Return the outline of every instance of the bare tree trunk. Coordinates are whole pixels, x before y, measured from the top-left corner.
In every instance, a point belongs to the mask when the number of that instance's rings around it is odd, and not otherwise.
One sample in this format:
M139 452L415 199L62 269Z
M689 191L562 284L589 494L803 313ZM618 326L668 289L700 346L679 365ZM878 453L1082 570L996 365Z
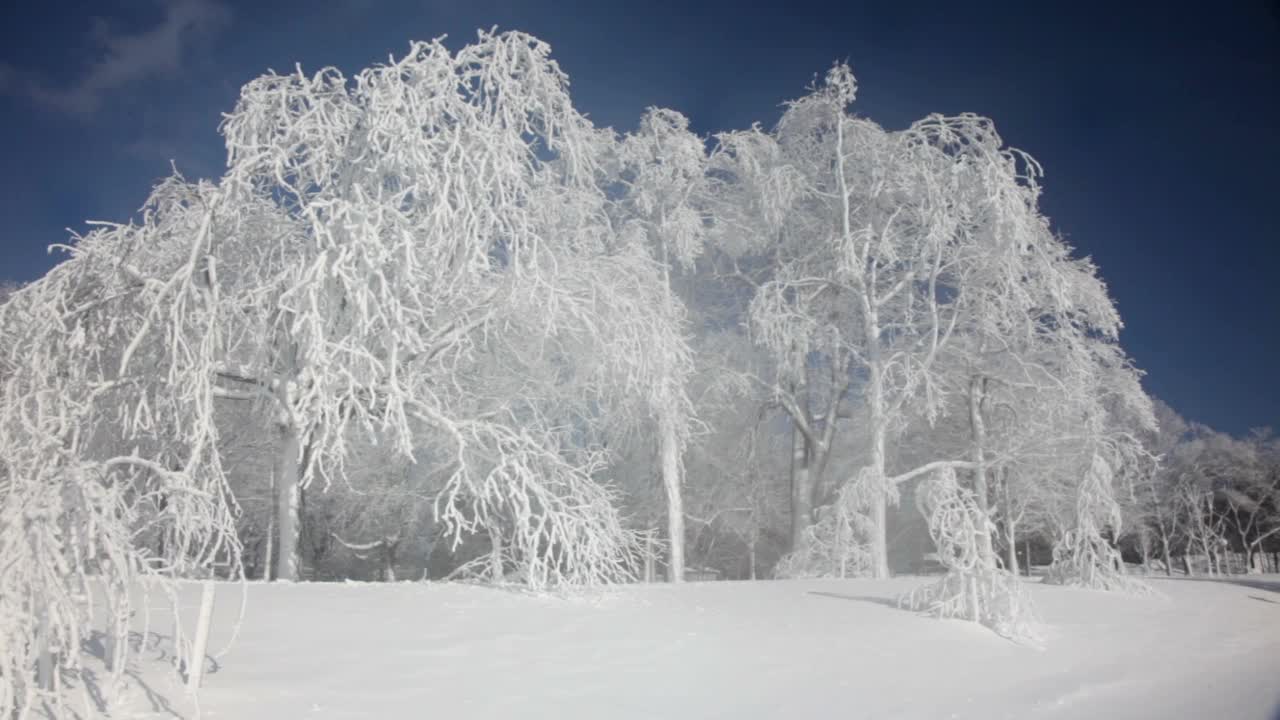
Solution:
M103 658L105 669L111 672L121 669L118 656L121 645L114 618L115 609L108 600L108 618L103 639Z
M1004 519L1004 530L1005 534L1007 570L1015 576L1019 574L1019 564L1017 556L1016 530L1018 522L1013 512L1013 506L1011 494L1009 490L1009 467L1004 467L999 471L997 483L998 493L998 498L1002 505L1002 511Z
M1026 565L1026 576L1030 577L1032 573L1032 565L1030 552L1030 545L1029 540L1024 540L1024 558Z
M397 550L399 542L399 538L387 538L383 540L383 557L384 561L383 576L384 582L396 583L396 576L395 569Z
M1210 576L1216 576L1222 574L1222 571L1218 556L1217 548L1211 537L1209 526L1202 517L1201 520L1203 526L1202 543L1205 550L1207 560L1209 564L1209 572ZM1205 511L1210 519L1212 519L1212 499L1207 494L1204 498L1205 504Z
M873 492L870 502L869 516L872 533L870 540L871 564L872 578L884 579L890 576L887 555L887 498L884 492Z
M798 550L802 545L805 532L812 520L812 503L813 491L809 463L809 456L807 440L797 424L793 419L792 428L791 489L791 550Z
M659 418L661 472L667 500L669 547L670 554L668 570L668 580L673 583L683 583L685 574L684 519L682 494L681 451L675 420L676 400L673 396L668 398ZM671 266L666 241L661 241L660 248L663 278L664 301L668 309L673 309L674 303L670 274ZM674 384L669 365L664 380L670 384Z
M1166 523L1159 496L1156 491L1154 480L1149 479L1146 486L1149 492L1152 515L1155 520L1156 528L1161 545L1161 552L1167 576L1173 576L1172 552L1170 546L1170 531Z
M300 581L299 539L300 535L300 467L301 441L296 428L289 424L281 424L279 428L280 442L275 475L277 493L276 500L277 506L278 550L279 558L276 569L278 580Z
M870 423L872 436L871 457L872 482L876 485L869 489L870 502L869 517L871 528L870 549L872 578L882 579L889 578L887 551L887 510L886 465L887 422L882 373L878 361L879 338L877 329L872 338L869 386ZM876 328L876 319L873 311L871 325Z
M875 529L871 539L872 571L872 578L885 579L890 576L887 555L887 497L882 493L876 493L871 500L870 515L871 526Z
M670 547L670 559L668 571L668 580L673 583L680 583L684 581L684 519L681 486L679 447L675 426L670 417L665 417L660 420L661 444L661 463L663 482L666 493L668 516L668 528Z
M128 624L127 619L122 623L118 613L117 602L110 591L104 593L105 609L106 609L103 642L103 661L107 670L118 675L124 670L120 662L120 652L128 636ZM111 561L108 557L102 560L104 569L109 569Z
M847 361L833 358L831 395L823 412L823 424L820 439L816 444L807 442L809 479L811 494L809 506L809 523L816 521L816 509L834 501L838 484L831 480L826 470L832 455L832 450L837 432L842 402L850 384ZM808 391L811 386L807 381L803 410L807 414L810 427L816 434L817 426L811 412L811 397ZM810 373L806 368L806 379Z
M491 540L490 563L490 570L491 582L495 583L501 583L505 578L502 555L503 553L503 540L500 532L490 527L489 534Z
M1173 568L1170 545L1168 536L1164 529L1162 522L1161 524L1161 536L1162 552L1165 565L1166 575L1173 576Z
M36 684L38 688L48 691L54 688L54 666L53 655L50 648L50 635L49 620L47 611L41 609L38 619L38 625L36 641L37 645L37 663Z
M982 407L986 383L985 379L975 375L969 381L969 412L971 428L971 455L975 466L973 471L975 496L985 524L979 536L979 552L985 567L995 567L995 559L991 535L989 528L991 515L985 457L985 424L982 412Z
M845 513L841 512L838 516L839 520L837 525L836 536L837 550L840 555L840 572L839 576L842 580L847 577L847 560L849 555L847 544L847 536L848 530Z
M1006 521L1007 545L1006 549L1007 561L1007 568L1015 577L1019 572L1019 563L1017 558L1016 535L1016 524L1012 521Z
M749 577L749 579L753 581L757 580L756 545L754 541L748 544Z
M1151 575L1150 558L1150 539L1148 529L1144 526L1139 531L1139 540L1142 557L1142 564L1146 575Z
M1190 555L1184 552L1182 558L1183 560L1185 573L1187 577L1194 577L1194 573L1192 564L1190 559Z
M1213 550L1209 537L1209 532L1202 517L1195 519L1197 526L1195 535L1206 560L1206 572L1211 577L1215 575L1215 567L1213 555ZM1199 508L1197 504L1197 512Z
M1251 546L1246 545L1244 549L1243 559L1244 563L1244 570L1246 574L1261 574L1263 571L1260 554L1255 552Z
M194 638L191 648L190 655L187 660L187 691L193 694L198 690L202 682L208 639L215 595L215 586L213 580L206 580L203 585L200 606Z
M645 539L644 572L644 581L647 583L654 583L656 574L655 567L654 537L657 531L656 528L651 528L646 534Z
M165 532L162 526L157 535L157 542L156 557L161 558L166 558L166 545ZM168 503L166 494L161 493L158 503L158 515L163 515L167 507Z
M265 542L261 560L262 568L261 579L268 582L273 579L275 540L275 520L277 512L277 486L274 471L271 476L271 481L269 494L270 502Z

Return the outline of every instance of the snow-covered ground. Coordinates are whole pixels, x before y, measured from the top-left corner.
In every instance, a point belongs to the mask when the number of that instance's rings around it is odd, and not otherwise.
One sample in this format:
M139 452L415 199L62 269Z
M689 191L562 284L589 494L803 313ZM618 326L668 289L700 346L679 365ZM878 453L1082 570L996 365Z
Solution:
M1280 707L1280 577L1226 581L1154 580L1161 597L1136 597L1037 585L1031 590L1046 626L1043 649L1015 645L976 625L927 618L896 608L891 600L923 579L711 583L624 587L585 599L558 599L476 586L441 584L250 584L240 638L214 663L199 698L203 717L242 720L305 718L838 718L1275 718ZM155 597L149 649L134 658L133 682L116 717L195 717L174 670L170 624ZM238 614L241 585L220 585L210 653L224 649ZM193 623L198 586L184 588L184 608Z

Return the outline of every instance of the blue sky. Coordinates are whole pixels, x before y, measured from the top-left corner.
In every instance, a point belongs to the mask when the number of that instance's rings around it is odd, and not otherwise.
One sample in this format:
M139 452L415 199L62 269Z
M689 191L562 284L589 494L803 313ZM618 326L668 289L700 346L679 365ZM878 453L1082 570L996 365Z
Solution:
M354 0L250 3L231 0L127 0L87 3L49 1L8 9L0 33L1 213L0 278L31 280L54 262L44 249L91 220L126 220L173 161L187 177L218 176L224 158L216 127L243 83L267 70L333 65L349 73L406 50L410 40L447 35L455 48L482 27L525 30L547 41L572 82L576 104L601 124L629 130L647 105L668 106L686 113L700 133L776 121L779 103L802 94L806 85L836 59L849 59L860 81L858 112L894 128L931 112L975 112L993 117L1005 140L1034 154L1047 169L1044 208L1071 244L1097 260L1125 318L1124 344L1148 374L1146 386L1188 417L1231 432L1280 423L1280 381L1275 376L1280 345L1280 305L1272 288L1280 260L1274 173L1280 166L1280 1L1248 0L1149 10L1122 3L812 3L795 0L771 3L445 2Z

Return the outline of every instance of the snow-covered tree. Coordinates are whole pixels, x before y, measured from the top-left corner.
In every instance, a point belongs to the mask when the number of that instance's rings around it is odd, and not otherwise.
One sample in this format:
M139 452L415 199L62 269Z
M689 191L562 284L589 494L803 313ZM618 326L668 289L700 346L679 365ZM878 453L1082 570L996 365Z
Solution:
M118 675L124 670L133 581L140 575L174 577L218 565L235 574L240 557L227 479L216 441L214 348L222 339L221 304L209 255L219 194L213 186L163 182L147 204L141 225L101 227L69 248L71 257L0 305L0 493L0 566L4 566L5 592L0 595L0 715L33 706L44 689L58 697L58 673L51 672L51 660L75 669L93 617L91 598L105 598L110 669ZM163 547L136 542L139 534L164 536ZM31 674L39 655L43 689Z
M975 115L931 116L893 132L851 113L857 82L843 63L787 108L775 128L721 133L711 155L679 112L651 109L626 136L596 127L572 105L567 80L545 44L523 33L484 33L454 53L439 40L412 44L408 54L348 77L334 69L266 75L247 84L223 123L228 171L217 181L164 180L132 224L103 224L65 249L70 257L31 285L0 288L0 641L0 716L30 706L56 683L52 659L74 668L91 618L90 597L106 598L111 668L123 669L131 584L138 578L253 573L294 581L337 557L373 563L383 580L398 577L410 546L427 568L436 537L465 552L450 570L541 586L627 579L655 560L659 517L665 515L671 580L683 579L687 519L708 536L739 540L754 578L757 548L782 525L789 495L790 549L780 575L888 575L888 509L910 481L948 575L910 600L935 614L970 618L1021 637L1029 615L1015 578L1018 534L1042 533L1055 544L1050 581L1127 588L1116 544L1131 529L1147 552L1158 537L1167 567L1175 544L1196 546L1217 569L1232 541L1251 559L1279 534L1275 441L1157 427L1137 371L1119 346L1120 318L1095 268L1053 235L1039 209L1039 167Z
M1166 453L1156 488L1160 498L1170 504L1167 513L1171 530L1180 532L1185 550L1184 566L1187 574L1195 574L1193 555L1204 558L1204 568L1210 575L1227 574L1235 571L1258 572L1264 545L1275 547L1274 537L1280 536L1279 506L1276 443L1266 431L1256 431L1242 440L1192 422L1189 429ZM1242 552L1242 562L1238 567L1231 564L1234 551Z
M1017 291L1014 279L996 288L990 267L1014 277L1020 266L1006 259L1028 252L1046 232L1036 208L1035 164L1019 153L1006 148L987 120L974 116L932 116L894 134L848 113L857 86L847 66L837 65L811 94L792 103L768 140L758 131L726 138L725 145L761 219L771 217L776 233L746 235L747 250L773 268L756 292L751 317L756 338L780 358L777 390L811 447L827 453L832 441L806 426L802 402L786 390L809 387L804 377L816 367L832 376L823 418L836 418L851 387L859 390L868 412L869 456L847 497L866 504L871 574L888 574L884 511L902 483L943 467L971 468L978 460L940 457L913 468L889 472L890 442L916 412L933 421L944 411L947 391L943 362L957 329L984 322L988 304L1010 300Z
M1156 470L1156 460L1143 445L1138 431L1149 432L1156 428L1151 401L1140 386L1140 375L1116 343L1094 335L1084 344L1093 363L1084 367L1064 385L1070 390L1061 403L1065 418L1071 418L1073 431L1063 437L1059 456L1073 469L1068 473L1074 506L1066 515L1065 532L1055 538L1054 557L1047 581L1104 589L1145 590L1144 586L1126 577L1116 542L1123 532L1120 502L1121 492L1134 496L1144 477Z
M1148 452L1160 461L1155 471L1144 475L1137 484L1132 501L1124 506L1129 524L1135 527L1144 564L1149 570L1151 553L1159 551L1165 574L1173 574L1173 550L1176 539L1181 533L1181 517L1174 488L1174 452L1187 439L1191 425L1167 404L1157 398L1152 398L1156 430L1138 434ZM1158 548L1152 546L1158 542Z
M663 310L670 317L683 318L688 314L671 286L677 270L691 271L703 248L704 221L695 204L704 173L705 153L703 142L688 129L688 119L675 111L651 108L642 116L638 129L624 138L618 150L618 180L623 189L615 207L623 238L640 244L659 262L664 281ZM685 388L693 368L686 360L688 352L678 352L663 360L659 392L661 399L655 409L660 470L667 504L667 533L669 545L669 580L682 583L685 563L683 489L683 458L693 413Z
M714 540L723 537L730 539L728 553L734 561L718 563L725 572L736 575L743 559L747 569L742 575L754 580L778 555L777 532L786 517L786 439L780 414L760 385L747 379L759 372L751 366L760 353L738 330L710 331L695 338L699 370L691 384L691 396L704 429L689 447L688 515L696 537L705 534Z
M814 518L815 507L828 499L833 484L827 482L827 471L835 446L844 439L838 433L840 415L847 415L853 363L853 308L825 295L820 280L801 287L814 269L816 279L832 259L824 242L827 218L804 192L806 179L799 171L779 133L767 135L755 129L722 136L718 170L737 184L734 200L756 217L739 211L721 219L724 234L734 233L736 243L753 242L756 247L745 258L730 254L734 277L743 280L754 294L748 317L753 338L775 356L772 376L763 378L768 389L790 418L792 428L791 459L791 542L793 550L799 549ZM733 244L725 243L730 253L739 252ZM755 233L741 227L755 225Z
M1028 597L1014 572L997 567L989 557L989 550L980 539L990 534L990 517L978 501L974 491L959 485L954 468L944 467L918 486L916 499L920 510L928 519L929 530L936 547L939 560L948 572L941 580L913 591L902 599L909 606L939 617L968 619L988 626L1003 636L1016 640L1038 640L1037 620Z
M1262 573L1264 543L1280 535L1280 442L1267 430L1257 430L1243 441L1244 447L1238 455L1227 484L1221 491L1222 502L1226 507L1229 523L1235 535L1234 539L1244 556L1246 573Z
M615 418L652 416L671 406L671 368L687 364L688 353L660 263L612 229L598 162L609 139L572 108L564 75L544 44L526 35L481 33L477 42L451 54L440 41L414 44L407 56L346 79L335 70L265 76L248 84L224 124L229 168L221 182L192 184L175 177L156 188L138 224L104 226L76 242L68 260L0 306L4 387L0 402L0 485L4 501L0 560L8 570L0 612L6 637L0 652L0 713L32 703L34 655L47 647L74 667L89 620L90 582L104 584L116 637L128 616L129 584L139 573L175 577L218 565L236 575L241 558L215 408L225 402L246 402L274 424L279 577L298 578L299 509L303 488L344 478L353 447L375 441L407 460L429 443L443 475L433 508L455 543L468 532L500 532L529 584L584 583L628 577L634 537L623 527L611 488L598 482L605 451L573 421L572 407ZM164 534L164 556L133 540L141 532ZM671 418L677 438L688 432L686 417Z
M1062 539L1082 536L1105 542L1093 526L1097 513L1094 506L1082 507L1081 502L1100 503L1114 509L1116 496L1091 467L1083 476L1073 464L1061 466L1054 462L1095 445L1079 439L1080 412L1062 412L1105 402L1107 383L1081 383L1080 379L1094 376L1098 359L1092 351L1102 339L1115 342L1120 325L1118 315L1090 261L1072 259L1070 248L1049 233L1047 221L1033 211L986 218L977 225L1004 229L975 250L983 260L967 264L962 282L968 301L943 361L951 393L962 399L972 482L968 490L950 490L947 477L936 477L924 486L931 521L951 522L951 516L938 508L970 506L975 520L950 528L931 528L931 534L972 555L973 560L953 564L945 580L926 591L928 602L940 614L963 611L996 627L1023 627L1025 619L1008 613L1024 612L1026 603L1017 596L1017 528L1034 501L1049 504ZM1025 203L1034 208L1036 167L1029 159ZM1003 525L1006 556L1003 570L995 552L998 525ZM1096 565L1111 563L1090 557L1080 567L1092 577ZM1145 397L1136 389L1139 406Z
M273 309L241 333L232 354L244 356L228 374L243 385L270 390L280 429L281 546L293 544L296 494L314 479L341 475L347 432L376 432L405 455L414 452L412 437L426 430L451 439L446 455L453 467L438 508L457 533L512 522L512 547L529 552L601 530L621 542L608 498L584 472L602 462L588 446L575 461L560 451L567 441L529 391L491 398L478 394L492 370L542 377L535 365L563 365L579 352L592 364L573 374L580 391L605 398L640 397L657 409L670 405L664 362L679 363L684 356L678 318L665 298L660 265L618 238L608 223L597 163L608 140L571 107L564 75L548 57L548 46L521 34L481 35L479 42L452 54L439 42L414 44L408 56L347 80L331 68L314 75L269 75L246 86L237 109L224 123L231 165L225 184L238 199L272 203L287 221L295 239L247 285L256 304ZM554 517L575 507L588 508L608 526L554 527ZM297 575L282 564L282 578Z

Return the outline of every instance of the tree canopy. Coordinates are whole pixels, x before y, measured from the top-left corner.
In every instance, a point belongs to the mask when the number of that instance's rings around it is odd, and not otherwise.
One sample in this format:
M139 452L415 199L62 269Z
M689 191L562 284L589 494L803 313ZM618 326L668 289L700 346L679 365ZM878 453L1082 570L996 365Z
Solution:
M1237 440L1185 422L1147 396L1120 342L1121 318L1096 267L1057 236L1039 207L1041 168L1029 154L1007 147L988 118L934 115L892 131L854 113L857 83L847 64L837 64L775 123L699 138L678 111L651 107L628 134L597 127L571 103L568 80L544 43L523 33L484 32L455 52L439 41L413 43L406 55L347 77L334 68L265 75L247 84L222 124L228 166L221 178L191 182L176 174L158 184L135 220L74 237L54 270L24 287L0 289L0 570L0 715L52 693L31 674L41 653L74 668L95 617L92 597L105 597L108 636L126 636L135 582L212 576L296 580L357 575L362 562L382 577L515 579L535 589L652 579L659 563L679 582L690 566L728 576L881 576L912 567L930 547L946 575L903 601L923 611L979 621L1010 637L1032 637L1034 615L1016 580L1033 540L1044 549L1049 581L1137 591L1122 560L1202 556L1208 572L1228 571L1232 546L1255 568L1280 539L1276 440L1264 433ZM129 644L119 642L110 667L120 673ZM916 508L897 507L909 489Z

